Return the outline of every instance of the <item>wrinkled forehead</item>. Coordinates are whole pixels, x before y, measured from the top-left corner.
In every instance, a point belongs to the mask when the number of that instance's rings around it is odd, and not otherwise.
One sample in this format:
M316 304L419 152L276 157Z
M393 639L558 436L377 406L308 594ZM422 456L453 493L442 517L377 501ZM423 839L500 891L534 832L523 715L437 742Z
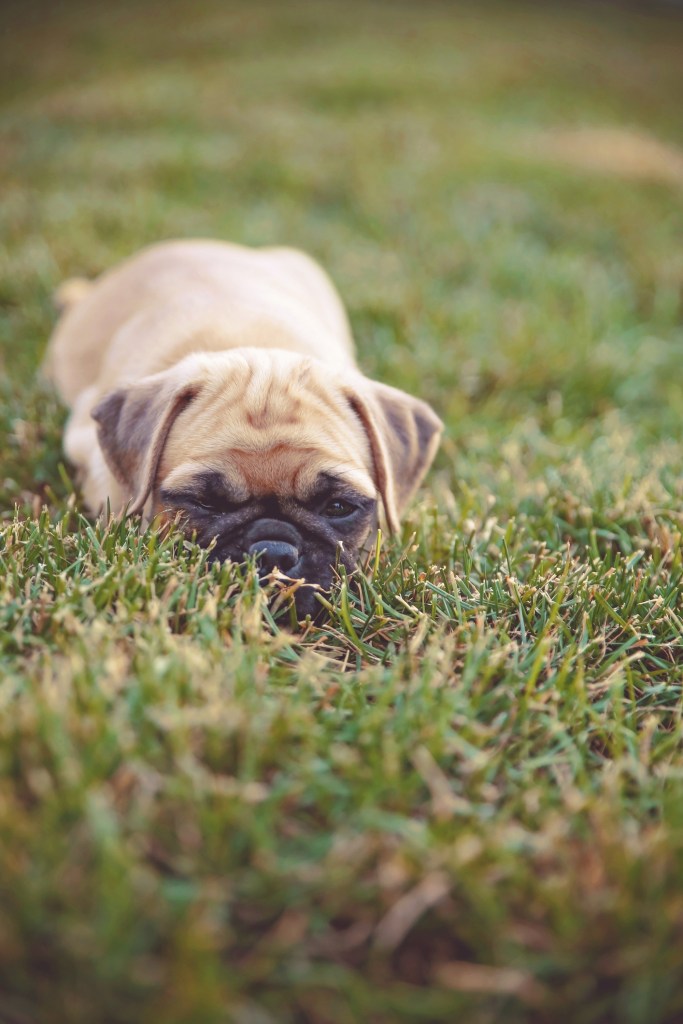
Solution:
M239 498L268 493L292 495L306 500L326 478L333 477L366 496L375 495L369 442L364 429L340 388L307 365L281 367L267 363L238 365L235 371L204 381L197 396L178 417L166 443L159 473L166 485L176 487L203 472L215 472L228 477Z
M189 493L199 497L203 494L220 495L231 503L275 495L280 498L294 498L303 503L340 494L354 494L372 499L377 495L374 483L366 472L338 465L325 468L325 462L313 461L305 453L289 452L287 457L281 452L274 452L268 457L250 465L238 455L209 463L189 459L160 477L164 490Z

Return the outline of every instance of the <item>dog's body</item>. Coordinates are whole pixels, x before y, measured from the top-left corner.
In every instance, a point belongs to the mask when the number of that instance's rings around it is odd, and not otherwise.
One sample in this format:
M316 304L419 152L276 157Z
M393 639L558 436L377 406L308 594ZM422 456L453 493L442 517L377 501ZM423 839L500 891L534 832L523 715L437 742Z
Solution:
M325 587L329 584L338 548L349 569L376 522L378 491L390 529L430 465L442 424L427 405L392 388L369 381L357 369L347 319L336 291L322 270L305 254L289 249L254 250L219 242L179 241L152 246L91 283L77 283L62 290L65 311L50 340L44 370L72 411L65 433L65 452L80 472L85 502L94 514L106 506L171 519L178 513L203 544L215 539L217 557L241 560L246 553L260 554L265 569L275 567ZM299 611L314 611L315 604L298 598Z

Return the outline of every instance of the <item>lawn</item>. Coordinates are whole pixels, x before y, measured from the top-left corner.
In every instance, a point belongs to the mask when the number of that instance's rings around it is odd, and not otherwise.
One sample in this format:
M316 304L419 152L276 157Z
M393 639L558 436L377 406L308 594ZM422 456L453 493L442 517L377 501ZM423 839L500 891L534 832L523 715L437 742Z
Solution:
M0 1021L9 1024L540 1024L673 1024L683 1019L683 450L683 16L671 7L500 3L170 0L107 4L6 2L1 50L0 276ZM97 273L146 243L176 235L304 247L328 268L348 306L364 372L428 399L448 424L439 458L398 539L381 539L362 576L338 581L327 625L292 632L274 624L252 566L213 565L193 546L126 523L88 522L60 448L65 411L35 375L54 318L50 293L67 275Z

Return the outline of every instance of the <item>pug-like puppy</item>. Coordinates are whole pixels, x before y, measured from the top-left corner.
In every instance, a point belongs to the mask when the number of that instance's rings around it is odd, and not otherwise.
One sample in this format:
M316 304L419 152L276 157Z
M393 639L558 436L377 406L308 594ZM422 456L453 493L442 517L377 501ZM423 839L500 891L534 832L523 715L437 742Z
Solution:
M215 557L237 561L255 555L263 575L275 571L316 586L300 586L295 593L298 616L317 613L316 588L329 589L337 558L351 571L379 521L396 532L400 516L434 458L443 424L427 404L396 389L367 379L357 368L349 325L340 300L325 272L305 254L288 248L252 249L216 241L172 241L149 247L93 281L68 281L57 295L64 311L49 342L43 369L71 410L64 441L65 453L79 471L85 502L94 515L106 508L162 521L178 521L206 547L215 539Z

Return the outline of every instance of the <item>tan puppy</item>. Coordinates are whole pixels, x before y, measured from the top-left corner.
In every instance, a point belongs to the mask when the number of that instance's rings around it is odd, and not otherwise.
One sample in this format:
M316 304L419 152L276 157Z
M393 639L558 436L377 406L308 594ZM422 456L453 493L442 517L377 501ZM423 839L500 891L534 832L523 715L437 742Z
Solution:
M378 521L378 498L389 530L397 530L400 516L434 457L442 424L428 405L398 390L369 380L357 370L348 322L336 291L322 269L303 253L283 248L255 250L214 241L173 241L149 247L93 282L68 282L59 292L65 311L50 340L44 370L72 411L65 432L65 451L80 473L85 501L95 515L110 503L112 510L182 521L204 546L216 540L216 558L242 561L248 554L258 556L263 573L278 570L327 589L338 556L350 570ZM297 590L297 611L302 615L318 610L313 587Z

